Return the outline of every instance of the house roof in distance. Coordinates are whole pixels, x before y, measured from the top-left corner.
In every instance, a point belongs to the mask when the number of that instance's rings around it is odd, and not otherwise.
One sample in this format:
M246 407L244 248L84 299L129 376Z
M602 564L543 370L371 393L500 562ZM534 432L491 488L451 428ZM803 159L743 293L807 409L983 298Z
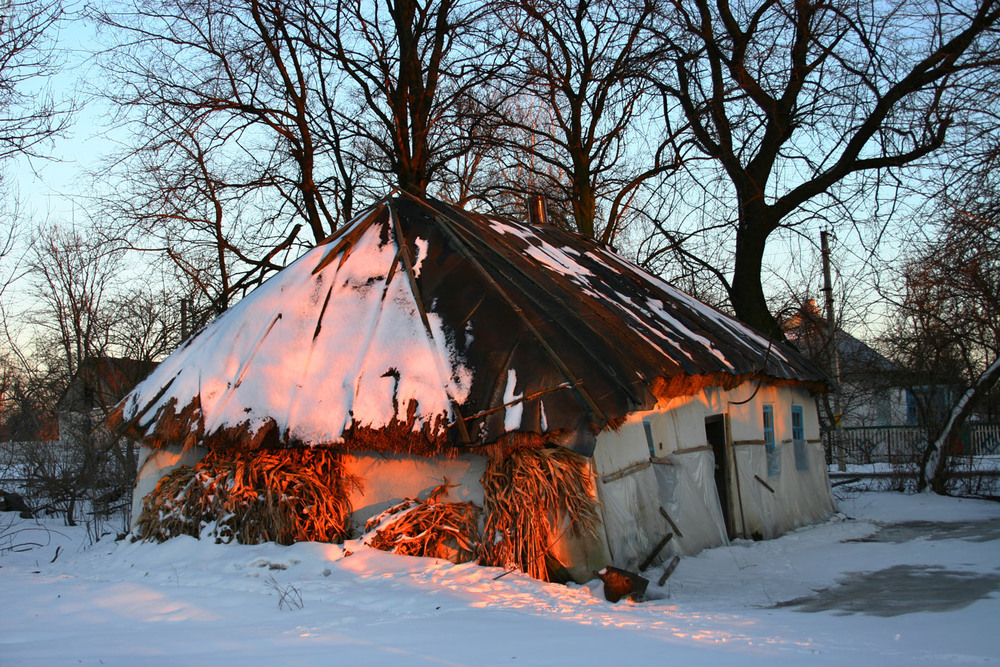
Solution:
M471 213L448 204L399 195L382 201L359 215L322 245L309 251L188 340L127 397L112 420L154 447L169 442L221 447L355 444L425 453L456 445L476 447L515 432L563 434L566 445L589 454L595 434L635 410L652 408L659 399L696 392L706 386L732 387L753 378L825 388L825 376L810 361L665 283L590 240L549 225L536 226Z
M57 403L57 409L61 412L84 412L96 409L100 409L106 412L114 406L134 387L156 367L156 362L100 355L85 357L81 362L68 387Z
M829 325L826 319L820 312L814 299L806 299L794 314L785 321L782 326L788 338L808 357L820 363L830 355L827 346L830 340ZM857 338L838 327L836 333L836 343L841 375L846 382L859 378L867 379L878 373L899 373L903 368Z

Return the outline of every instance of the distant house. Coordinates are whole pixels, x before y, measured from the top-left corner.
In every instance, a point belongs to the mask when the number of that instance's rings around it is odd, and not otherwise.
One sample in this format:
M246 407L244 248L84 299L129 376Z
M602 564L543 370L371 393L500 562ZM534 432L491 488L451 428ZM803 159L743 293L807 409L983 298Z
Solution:
M908 423L908 407L912 402L907 388L897 383L903 368L839 327L836 332L836 344L840 375L840 425L846 427L899 425ZM831 343L827 320L820 314L814 299L809 299L783 325L786 337L809 358L832 374ZM824 430L836 424L834 396L832 392L820 400L820 419Z
M841 427L897 426L921 424L942 414L954 400L956 388L944 383L933 383L927 378L917 379L912 372L881 354L862 341L839 328L835 333L840 375ZM831 364L829 327L813 299L808 299L795 314L783 323L785 334L808 358L829 371ZM832 392L820 400L820 420L824 428L834 426L834 396Z
M56 405L58 420L58 438L65 442L89 433L94 425L102 424L118 402L156 367L156 362L106 356L86 357L81 363L75 375Z

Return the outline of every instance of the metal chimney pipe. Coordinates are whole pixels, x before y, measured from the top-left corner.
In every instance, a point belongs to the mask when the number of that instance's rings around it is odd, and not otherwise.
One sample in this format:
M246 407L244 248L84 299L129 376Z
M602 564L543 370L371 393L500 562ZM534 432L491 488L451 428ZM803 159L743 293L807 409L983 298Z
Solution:
M548 221L545 198L540 195L532 195L528 197L527 207L528 205L528 217L530 225L538 226L549 225Z

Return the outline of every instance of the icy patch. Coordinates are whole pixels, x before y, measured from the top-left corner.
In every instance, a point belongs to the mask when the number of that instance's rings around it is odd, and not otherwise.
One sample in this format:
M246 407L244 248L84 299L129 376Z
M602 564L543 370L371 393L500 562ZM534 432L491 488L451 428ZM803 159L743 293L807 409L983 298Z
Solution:
M918 612L945 612L964 608L975 602L989 597L992 592L1000 589L1000 575L951 570L938 566L900 564L874 572L846 572L848 576L839 580L837 586L818 590L816 594L778 603L774 608L791 607L803 612L832 611L839 615L858 613L874 616L889 617Z

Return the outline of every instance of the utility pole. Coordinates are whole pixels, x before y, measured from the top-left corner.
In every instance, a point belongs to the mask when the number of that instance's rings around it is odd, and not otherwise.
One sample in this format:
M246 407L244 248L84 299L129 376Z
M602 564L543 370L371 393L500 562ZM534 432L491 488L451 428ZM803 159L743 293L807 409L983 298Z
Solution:
M838 468L842 470L846 469L844 457L845 453L841 445L841 423L842 415L839 349L837 338L837 329L834 306L830 261L829 232L821 230L821 249L824 279L824 291L828 334L827 350L828 354L828 371L835 383L834 394L833 426L834 448L837 456Z

